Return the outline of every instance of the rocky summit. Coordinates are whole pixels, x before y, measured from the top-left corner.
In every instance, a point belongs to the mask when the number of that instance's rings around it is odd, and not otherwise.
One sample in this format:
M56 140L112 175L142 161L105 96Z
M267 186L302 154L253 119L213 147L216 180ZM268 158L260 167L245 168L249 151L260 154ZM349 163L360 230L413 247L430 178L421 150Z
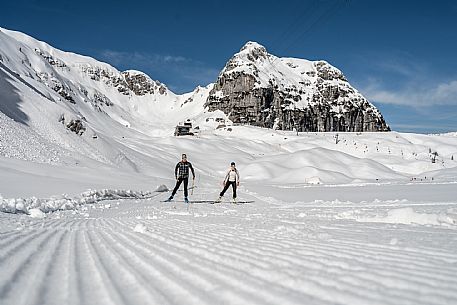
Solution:
M220 74L213 88L210 92L205 105L212 111L220 110L227 114L234 123L248 124L263 127L285 130L312 131L337 131L358 132L391 131L379 110L351 86L341 71L324 61L313 61L291 58L280 58L268 53L264 47L254 42L248 42L241 50L230 59Z

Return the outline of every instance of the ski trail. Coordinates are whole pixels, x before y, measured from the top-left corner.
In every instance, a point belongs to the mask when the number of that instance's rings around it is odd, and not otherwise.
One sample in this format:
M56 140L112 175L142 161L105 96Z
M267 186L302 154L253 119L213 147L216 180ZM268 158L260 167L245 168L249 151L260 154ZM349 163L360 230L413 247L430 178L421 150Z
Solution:
M153 266L162 266L164 273L173 277L167 283L177 283L175 285L181 285L197 291L203 290L205 294L199 294L199 298L207 298L207 295L212 294L212 291L217 290L220 285L218 285L216 279L212 277L211 273L205 274L205 277L199 276L200 269L192 261L192 257L188 256L181 256L177 257L170 251L171 249L163 248L157 243L150 244L144 241L138 236L129 232L125 232L124 238L124 242L129 243L136 253L142 253L145 258L156 262ZM241 299L235 295L229 295L229 301L235 299L239 302L246 302L246 299ZM196 299L196 303L200 302ZM131 243L133 239L135 242Z
M175 253L183 252L184 248L174 249L171 243L165 242L159 237L154 244L154 251L164 253L162 254L170 253L174 262L177 263L182 261L180 270L195 269L196 272L210 278L213 283L218 283L217 286L212 288L213 289L221 287L230 287L237 288L239 294L243 294L243 299L239 299L238 301L245 302L252 304L269 304L270 302L269 297L255 301L259 298L253 293L251 293L254 288L249 288L250 285L246 285L242 287L239 285L236 277L226 276L220 276L219 273L215 275L212 268L203 266L204 264L212 266L210 264L214 262L208 259L208 257L199 257L192 252L181 255ZM223 264L219 264L212 267L221 269ZM234 299L233 295L228 295L228 301ZM135 237L133 234L129 234L133 240ZM138 244L145 241L137 240ZM142 237L136 237L138 240Z
M236 268L227 264L219 254L214 254L203 246L204 251L200 251L198 246L194 244L190 247L182 240L178 243L173 241L170 237L164 238L157 235L151 236L157 241L153 243L155 251L163 251L163 253L169 253L173 256L175 261L190 260L185 257L192 257L193 263L200 273L214 278L213 281L218 281L221 287L231 287L240 294L242 291L247 298L244 302L263 304L276 304L287 301L263 289L268 286L269 282L259 277L253 277L245 272L242 268ZM142 236L136 236L131 233L127 233L133 239L138 239L137 243L144 242ZM294 294L293 291L289 291L287 302L293 304L291 298ZM296 296L298 304L303 299L304 295ZM215 274L212 271L211 266L221 271ZM241 284L238 278L242 278L249 283ZM186 253L184 257L177 254L182 252ZM148 237L153 234L148 233ZM208 268L203 266L208 264ZM186 266L181 267L186 269Z
M127 250L122 247L118 247L114 246L119 244L118 238L109 240L100 233L95 233L93 238L96 238L99 250L99 253L104 253L100 256L106 261L109 268L105 268L110 271L110 277L116 281L116 285L120 287L120 291L124 294L123 298L127 304L149 304L151 303L166 304L172 303L167 299L165 295L158 292L156 287L148 287L149 280L142 270L138 268L138 264L136 264L132 254L128 255L124 254Z
M32 273L36 276L30 278L30 280L39 284L34 287L35 289L28 294L24 304L34 304L38 305L47 303L47 299L46 294L49 298L50 295L45 293L49 288L48 283L49 279L53 277L53 265L57 260L60 253L59 252L63 246L62 242L67 232L55 232L58 234L53 241L50 250L43 253L43 257L36 262L37 266L38 264L36 271ZM25 283L24 286L28 286Z
M46 219L29 221L24 215L14 216L26 224L20 231L6 231L0 240L0 304L7 305L67 304L71 305L102 304L265 304L410 304L433 305L452 304L457 302L456 254L455 249L457 238L455 230L423 226L395 226L383 224L359 223L352 220L328 220L339 211L311 214L306 206L276 209L260 204L237 206L196 205L193 212L187 212L185 204L173 206L151 200L135 200L111 201L106 207L98 206L86 209L84 213L64 212L49 215ZM436 239L447 235L449 243L435 243ZM145 226L142 233L133 231L138 224ZM15 292L27 286L18 298ZM400 241L391 245L393 236ZM299 216L304 210L309 217Z
M249 254L250 250L248 247L239 248L239 252L244 252L244 255L232 255L229 259L226 254L231 252L230 251L238 247L234 245L242 244L242 241L236 240L238 241L232 243L228 240L226 240L227 245L231 245L233 246L225 248L223 246L220 251L211 258L215 263L221 259L217 255L223 255L225 259L222 265L227 268L232 268L237 272L243 272L243 270L250 270L250 274L249 276L265 282L263 286L268 286L274 284L277 286L283 286L292 291L301 292L299 289L298 291L293 283L295 281L292 277L297 274L288 274L288 272L281 272L273 276L269 274L268 269L275 269L275 265L279 264L284 269L285 262L289 256L283 255L283 259L281 263L281 255L266 257L261 254L257 255L257 259L247 259L245 254ZM324 287L328 285L324 282L316 283L316 286L320 286ZM264 265L259 265L259 261L264 261ZM298 267L295 263L294 270ZM286 284L289 282L293 284ZM289 260L289 266L291 261Z
M19 249L19 252L12 259L6 260L4 265L1 265L3 275L9 272L9 282L4 283L0 281L0 293L1 299L5 299L6 302L14 302L16 304L31 304L37 297L41 291L42 287L38 288L33 284L38 276L38 283L43 283L49 271L49 267L61 240L64 237L62 232L49 231L42 235L42 239L37 243L28 244ZM14 283L15 286L24 287L35 287L31 290L26 294L16 294L12 285ZM33 278L30 274L34 274Z
M25 235L25 236L22 234L14 239L11 239L4 243L2 245L1 250L2 248L2 252L0 255L0 262L6 259L10 256L14 256L23 246L29 244L29 243L34 241L37 237L43 234L43 232L39 231L37 231L29 235Z
M115 293L112 295L113 289L109 280L106 276L102 266L99 264L99 260L94 251L90 240L89 239L87 230L90 226L88 221L84 223L85 229L78 234L77 245L78 245L76 257L76 270L79 270L77 275L80 283L79 296L80 294L80 304L93 304L97 303L102 304L121 304Z
M112 245L115 245L115 251L121 255L132 270L140 279L144 279L144 283L152 282L156 284L148 289L155 291L154 299L158 299L159 303L173 304L179 301L180 297L187 302L198 304L202 301L190 295L190 290L185 288L188 285L192 285L192 283L186 283L184 279L177 279L173 277L171 268L175 268L172 262L168 262L165 258L156 253L152 255L144 254L140 252L136 251L135 247L128 243L122 233L118 232L111 234L104 234L104 237L113 241Z
M38 294L35 303L36 305L43 304L55 305L62 304L79 304L79 294L78 289L79 285L76 278L77 271L75 265L75 253L76 249L75 244L76 233L73 229L75 221L70 221L68 224L59 226L63 232L63 237L53 259L52 264L47 265L49 270L45 282L42 283L42 292Z

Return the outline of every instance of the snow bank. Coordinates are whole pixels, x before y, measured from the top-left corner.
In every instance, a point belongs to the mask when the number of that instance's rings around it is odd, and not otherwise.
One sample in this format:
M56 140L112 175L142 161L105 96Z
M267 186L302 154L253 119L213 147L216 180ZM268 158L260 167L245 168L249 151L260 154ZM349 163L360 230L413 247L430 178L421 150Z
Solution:
M451 211L443 212L439 214L431 213L420 213L415 211L410 207L406 207L404 208L400 208L392 209L387 211L387 215L365 216L360 215L356 212L357 213L352 213L344 212L337 215L341 218L350 218L354 219L359 222L372 222L383 223L406 224L429 225L457 225L457 220Z
M146 233L148 230L148 228L143 224L137 224L133 229L134 232L142 233Z
M169 190L167 186L162 184L163 185L158 186L156 190L154 191L157 192L168 192Z
M29 213L30 217L35 218L45 218L46 216L47 215L40 210L38 209L32 209L28 211L30 212Z
M322 182L320 178L315 176L305 179L305 183L310 184L316 185L318 184L322 184Z
M27 198L14 198L8 199L0 197L0 211L7 213L23 213L38 217L41 215L36 210L45 213L61 210L71 210L86 204L93 204L105 200L110 200L126 198L133 198L144 199L153 197L158 195L153 195L149 192L126 190L116 190L105 189L101 190L89 190L73 198L70 198L66 195L45 199L40 199L35 197Z
M386 216L382 217L382 216L373 217L369 218L359 219L359 221L364 221L377 222L390 223L409 224L432 225L451 224L456 224L455 220L450 217L446 214L422 213L415 212L411 207L407 207L403 208L393 209L388 211Z

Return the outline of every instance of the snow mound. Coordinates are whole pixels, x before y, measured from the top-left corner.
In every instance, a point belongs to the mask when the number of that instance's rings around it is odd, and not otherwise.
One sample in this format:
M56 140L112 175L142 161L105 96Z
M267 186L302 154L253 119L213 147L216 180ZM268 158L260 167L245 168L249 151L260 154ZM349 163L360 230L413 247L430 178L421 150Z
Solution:
M319 177L313 176L314 177L307 178L305 179L305 183L310 184L316 185L318 184L322 184L322 182Z
M73 198L70 198L66 195L45 199L40 199L35 197L27 198L15 198L7 199L0 197L0 211L7 213L22 213L29 214L32 218L40 215L37 211L44 213L53 212L59 210L72 210L82 205L89 204L93 204L105 200L123 199L124 198L129 199L134 198L143 199L150 198L151 194L147 192L127 190L116 190L105 189L101 190L93 190L87 191Z
M138 224L134 227L133 231L135 232L142 233L146 233L148 230L148 228L143 224Z
M29 211L29 216L33 218L45 218L46 216L47 215L40 210L38 209L32 209L30 210Z
M169 191L169 190L167 186L162 184L163 185L158 186L156 190L154 191L157 192L165 192Z
M371 222L384 223L405 224L430 225L434 225L438 226L443 225L447 226L450 225L457 225L457 219L454 219L453 215L449 213L444 212L439 214L429 213L420 213L415 211L410 207L406 207L404 208L398 208L387 211L387 215L383 216L379 215L371 217L355 216L355 220L359 222Z

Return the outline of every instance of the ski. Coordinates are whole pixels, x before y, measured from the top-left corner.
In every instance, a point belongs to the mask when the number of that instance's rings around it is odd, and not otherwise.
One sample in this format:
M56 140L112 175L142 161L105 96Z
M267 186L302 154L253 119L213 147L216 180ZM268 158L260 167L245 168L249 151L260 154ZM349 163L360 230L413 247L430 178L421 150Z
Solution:
M205 200L189 200L189 203L206 203L213 202L215 201ZM183 202L185 201L181 201L179 202Z
M177 200L163 200L159 202L165 202L184 203L191 203L189 204L195 203L199 203L218 204L242 204L253 203L256 201L235 201L237 202L230 201L226 201L208 200L194 200L186 202L183 200L175 201Z
M220 203L225 203L238 204L242 204L253 203L256 201L234 201L236 202L230 201L223 201Z
M235 201L237 202L230 201L226 201L208 200L194 200L196 201L192 201L192 203L200 203L217 204L223 204L221 203L228 204L243 204L252 203L256 201Z

